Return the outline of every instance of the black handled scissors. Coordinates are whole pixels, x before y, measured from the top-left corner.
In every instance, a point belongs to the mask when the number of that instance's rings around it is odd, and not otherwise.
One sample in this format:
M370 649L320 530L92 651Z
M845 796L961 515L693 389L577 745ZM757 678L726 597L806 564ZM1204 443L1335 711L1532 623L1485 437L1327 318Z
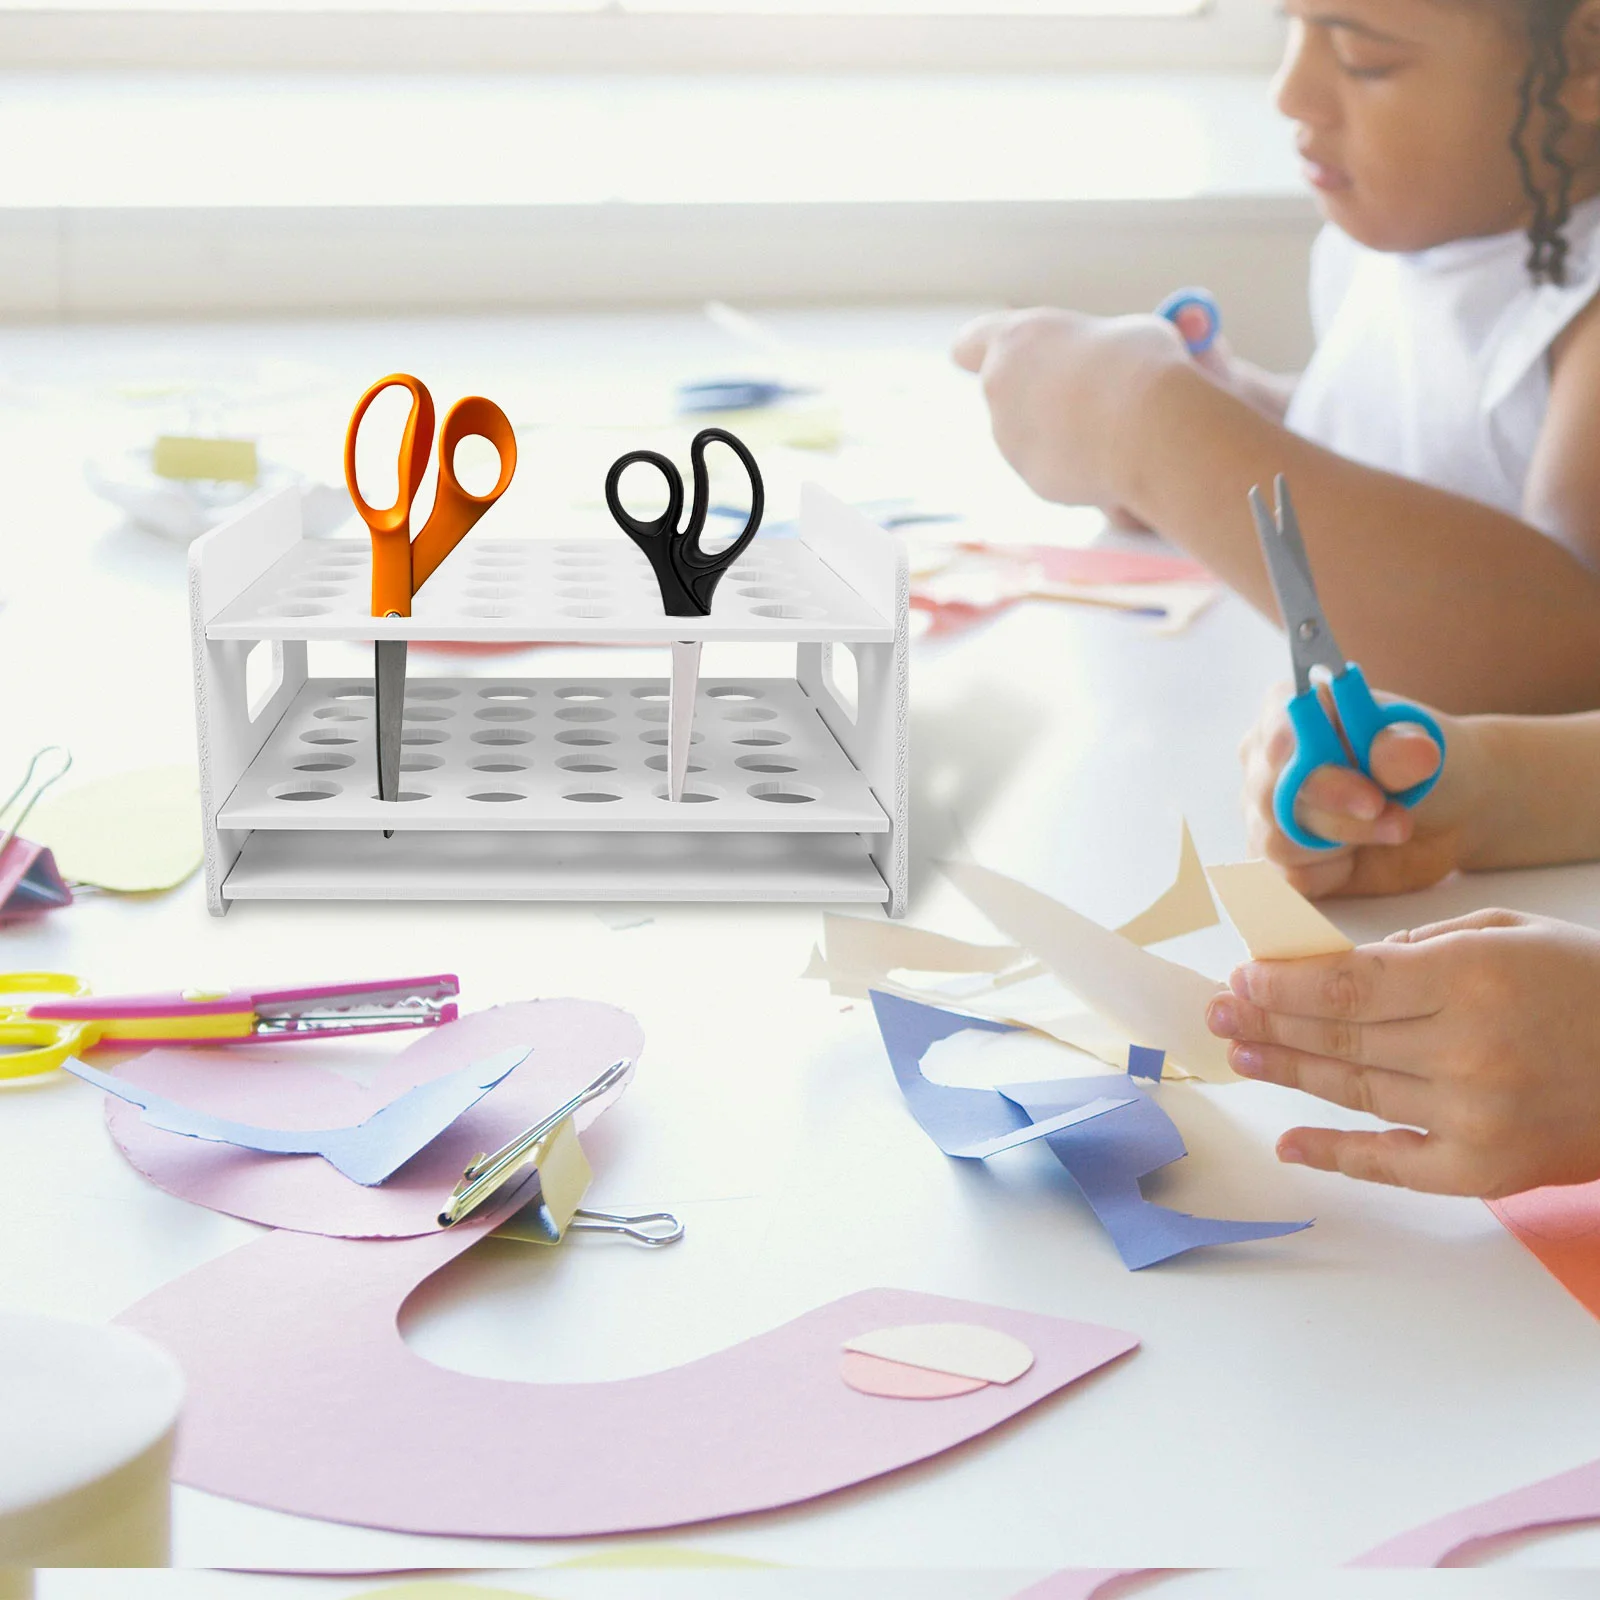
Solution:
M670 616L709 616L713 595L720 578L757 535L764 510L764 485L756 460L741 440L721 428L706 428L696 435L690 447L693 499L687 524L680 530L678 524L684 507L685 485L676 463L656 452L643 449L626 454L611 465L604 491L609 511L622 529L647 557L657 577L665 613ZM743 531L729 545L712 553L700 542L710 507L709 475L704 460L708 444L725 443L739 459L750 478L750 512ZM639 462L656 468L666 481L669 502L662 516L648 522L632 516L621 503L618 485L626 469Z

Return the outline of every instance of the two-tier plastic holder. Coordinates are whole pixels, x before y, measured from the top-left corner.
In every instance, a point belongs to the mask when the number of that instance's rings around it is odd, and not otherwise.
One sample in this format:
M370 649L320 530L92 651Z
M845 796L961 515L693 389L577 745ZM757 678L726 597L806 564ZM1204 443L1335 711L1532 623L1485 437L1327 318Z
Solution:
M374 619L369 613L370 553L367 540L305 538L297 490L264 497L192 545L189 572L208 906L218 916L234 901L256 899L759 901L876 904L899 916L907 897L908 571L901 541L816 486L804 488L798 538L759 537L724 577L711 617L665 617L650 565L630 541L469 538L418 595L413 617ZM603 676L408 678L399 800L376 799L372 679L308 677L308 641L427 641L663 646L687 640L794 643L794 677L701 679L684 798L668 798L669 680ZM265 640L272 658L266 684L251 705L249 656ZM854 696L846 691L841 650L854 657Z

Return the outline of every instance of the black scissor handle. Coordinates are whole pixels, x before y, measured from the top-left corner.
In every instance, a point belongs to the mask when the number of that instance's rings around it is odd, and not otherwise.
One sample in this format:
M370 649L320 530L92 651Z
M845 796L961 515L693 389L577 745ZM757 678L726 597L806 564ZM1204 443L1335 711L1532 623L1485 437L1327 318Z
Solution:
M696 434L690 448L693 495L688 522L680 532L677 526L684 504L684 482L675 464L655 451L641 450L622 456L608 471L605 493L608 509L621 528L647 556L657 577L665 613L672 616L709 616L713 595L720 578L757 535L764 510L764 487L759 468L750 450L735 435L718 428L707 428ZM711 443L725 443L738 456L751 481L751 508L744 530L727 546L712 553L703 548L702 537L710 506L709 476L704 454ZM633 516L622 506L619 491L620 479L629 466L645 462L660 472L668 485L668 505L662 516L647 522Z

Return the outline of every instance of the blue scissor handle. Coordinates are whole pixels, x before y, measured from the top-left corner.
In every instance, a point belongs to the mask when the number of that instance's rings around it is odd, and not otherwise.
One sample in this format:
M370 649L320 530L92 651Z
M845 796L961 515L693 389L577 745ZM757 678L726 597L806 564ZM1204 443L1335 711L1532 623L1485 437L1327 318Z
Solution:
M1222 318L1219 305L1210 292L1202 288L1191 287L1178 290L1166 297L1156 309L1156 314L1171 322L1179 331L1191 355L1200 356L1212 349L1221 331Z
M1337 849L1337 844L1309 832L1298 823L1293 812L1301 790L1311 773L1320 766L1354 766L1370 777L1370 750L1381 729L1400 722L1420 726L1441 749L1440 767L1427 779L1390 797L1408 809L1415 806L1433 790L1443 772L1445 738L1437 721L1419 706L1404 701L1381 706L1371 692L1359 665L1350 662L1331 682L1331 692L1345 736L1343 741L1313 688L1292 698L1286 709L1296 738L1296 751L1278 779L1274 794L1274 816L1280 828L1291 840L1305 848L1319 850ZM1346 751L1344 739L1356 758L1354 764Z

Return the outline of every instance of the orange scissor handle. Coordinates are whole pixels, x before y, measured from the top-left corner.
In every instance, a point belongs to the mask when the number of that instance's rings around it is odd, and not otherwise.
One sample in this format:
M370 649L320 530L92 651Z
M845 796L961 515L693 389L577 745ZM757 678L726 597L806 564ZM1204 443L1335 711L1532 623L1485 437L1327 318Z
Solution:
M447 415L440 438L439 474L433 509L413 543L410 530L411 507L425 474L434 432L435 407L426 385L410 374L396 373L383 378L369 388L358 403L347 430L345 453L346 484L358 511L370 529L373 541L372 615L377 616L410 616L412 596L509 485L516 469L516 438L508 418L494 402L474 395L457 402ZM362 421L375 398L389 387L404 387L413 398L399 449L399 496L392 508L372 508L360 494L356 473L356 443ZM455 477L454 456L459 443L468 436L483 436L495 447L500 461L500 479L486 495L470 494Z

